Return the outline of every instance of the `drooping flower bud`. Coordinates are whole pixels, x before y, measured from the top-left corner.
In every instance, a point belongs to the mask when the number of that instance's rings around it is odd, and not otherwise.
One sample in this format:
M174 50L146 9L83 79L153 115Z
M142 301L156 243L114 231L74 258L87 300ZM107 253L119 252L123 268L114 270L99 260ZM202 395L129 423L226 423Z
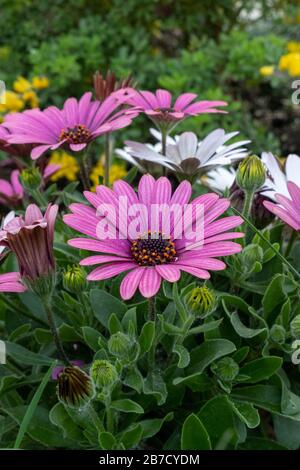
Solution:
M238 364L231 358L229 357L225 357L214 363L211 367L212 372L218 377L218 379L225 383L232 382L238 374L239 372L239 368Z
M297 339L300 338L300 314L299 314L294 317L294 318L291 322L290 327L292 336Z
M21 174L20 177L23 187L28 191L37 189L40 187L42 180L41 175L38 168L34 167L36 168L32 168L24 169Z
M109 352L113 355L117 357L124 358L128 357L133 345L131 340L130 337L122 332L117 332L110 337L108 341L108 346Z
M73 293L76 293L81 292L86 288L87 284L86 278L86 274L83 268L79 265L75 265L71 266L67 266L69 267L64 271L63 276L63 285L65 289Z
M199 315L200 317L204 318L209 315L213 312L216 306L216 298L214 292L205 286L201 287L197 287L193 289L186 295L185 300L186 305L188 309L191 313L195 315Z
M264 164L258 156L253 155L244 159L239 165L236 176L236 181L239 187L245 191L252 191L254 192L260 189L263 185L265 181L266 177L266 172Z
M116 382L118 378L118 374L116 369L113 364L106 360L101 360L99 359L94 361L91 367L90 372L92 378L97 388L101 389L104 387L108 387L112 385Z
M73 408L79 408L89 403L93 398L95 394L94 384L90 377L83 370L76 366L66 366L63 370L58 376L57 394L60 401L67 406Z

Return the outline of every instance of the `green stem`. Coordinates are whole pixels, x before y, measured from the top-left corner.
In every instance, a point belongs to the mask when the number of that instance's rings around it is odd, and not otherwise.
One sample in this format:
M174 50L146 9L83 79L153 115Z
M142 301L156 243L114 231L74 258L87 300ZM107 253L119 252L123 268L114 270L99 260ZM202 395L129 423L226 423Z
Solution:
M90 182L89 178L87 165L86 156L80 156L79 161L80 173L81 181L85 190L90 190Z
M107 398L105 402L106 418L106 425L107 431L113 434L114 432L114 413L112 409L111 408L111 402L110 398L111 397Z
M245 197L243 211L242 213L245 218L251 218L251 211L254 192L250 190L251 191L245 191ZM246 244L250 242L251 229L248 227L247 226L245 232L245 236L244 243Z
M30 191L30 194L38 205L43 208L44 208L47 206L48 202L44 196L39 189L35 189Z
M110 165L111 155L110 156L111 150L111 142L110 135L108 132L105 136L105 159L104 178L104 185L108 187L109 187Z
M290 270L296 277L300 279L300 274L287 260L280 252L276 250L270 241L253 225L247 217L246 217L235 208L231 209L237 214L243 218L243 219L249 226L264 242L268 244L268 245L273 251L281 260Z
M290 253L294 243L298 235L297 231L293 230L286 248L285 253L284 252L285 257L288 257Z
M49 325L51 333L53 337L59 357L65 364L66 365L70 365L70 362L65 352L57 331L53 315L51 303L51 299L49 298L43 299L44 308L46 312Z
M154 297L150 297L149 299L148 297L148 317L149 321L155 321L156 314L155 309L155 299Z

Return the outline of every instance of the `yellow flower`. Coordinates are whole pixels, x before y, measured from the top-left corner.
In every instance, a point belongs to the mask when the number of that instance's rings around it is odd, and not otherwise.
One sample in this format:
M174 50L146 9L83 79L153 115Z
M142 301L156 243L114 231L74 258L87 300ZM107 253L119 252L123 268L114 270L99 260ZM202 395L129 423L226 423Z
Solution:
M33 90L29 90L23 94L23 97L24 101L28 102L31 108L35 108L38 107L39 103L39 102L38 98L36 94Z
M21 76L19 76L15 81L13 84L13 88L15 92L20 93L22 94L31 89L31 84L28 80Z
M24 107L24 103L22 99L20 98L18 94L12 91L7 90L4 95L4 103L0 105L0 112L17 112L23 109Z
M0 47L0 59L6 60L9 57L10 53L11 50L9 46L4 46Z
M287 71L288 72L290 76L300 76L300 52L291 52L287 54L282 56L281 57L279 63L279 69L283 71Z
M76 159L72 156L66 152L62 151L56 151L51 154L50 163L53 164L58 164L62 166L51 178L52 181L56 181L62 178L65 178L70 181L74 181L77 179L77 175L79 171L79 166Z
M36 89L43 89L48 88L49 84L49 81L47 77L39 76L37 76L32 79L32 86Z
M287 43L287 48L288 52L300 52L300 42L295 41L291 41Z
M96 191L96 187L99 183L99 177L103 177L104 175L104 168L101 158L97 163L92 170L90 174L90 180L92 181L93 185L91 189L92 191ZM113 184L116 180L121 179L127 174L125 166L121 164L117 163L116 164L112 164L110 168L110 172L109 183Z
M273 74L274 72L274 67L273 65L270 65L266 66L262 66L260 69L260 73L261 75L267 77L265 76L269 76Z

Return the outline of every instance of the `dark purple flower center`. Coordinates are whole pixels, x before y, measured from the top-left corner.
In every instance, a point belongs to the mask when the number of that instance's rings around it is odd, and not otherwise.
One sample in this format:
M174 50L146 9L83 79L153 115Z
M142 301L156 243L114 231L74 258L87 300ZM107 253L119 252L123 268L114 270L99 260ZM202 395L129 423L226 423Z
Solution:
M86 143L90 138L91 134L90 130L84 125L80 124L73 127L74 128L69 127L67 128L62 130L60 136L60 141L63 140L67 140L69 143L74 144Z
M134 260L141 266L150 266L159 265L171 262L175 260L177 254L174 242L169 238L164 238L162 232L154 232L153 234L149 230L146 236L140 237L132 242L131 249L131 253Z

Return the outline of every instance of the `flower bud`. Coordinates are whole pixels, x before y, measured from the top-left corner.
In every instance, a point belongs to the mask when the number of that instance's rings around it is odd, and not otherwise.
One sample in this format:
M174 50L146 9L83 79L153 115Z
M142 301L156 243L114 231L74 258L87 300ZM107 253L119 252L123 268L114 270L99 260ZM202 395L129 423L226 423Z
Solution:
M64 271L63 276L63 288L73 293L77 293L82 291L86 289L87 283L86 278L86 274L84 270L81 266L77 265L72 265L74 266L68 266L68 268Z
M292 336L297 339L300 338L300 314L299 314L297 315L296 315L292 321L291 320L290 327Z
M104 387L108 387L112 385L116 382L118 378L118 374L115 366L106 360L95 360L92 365L90 371L91 376L96 386L96 387L100 389Z
M265 181L266 177L266 172L264 164L258 156L253 155L244 159L239 165L236 176L236 181L239 187L245 191L256 191L262 187Z
M29 168L23 170L20 176L21 181L24 188L29 191L38 189L40 187L42 179L38 168Z
M225 357L214 363L211 367L212 372L223 382L232 382L238 374L239 372L239 368L238 364L231 358L229 357Z
M270 337L273 342L277 344L284 344L286 336L286 332L284 327L280 325L274 324L271 329L270 332Z
M216 299L213 291L205 286L201 287L197 287L193 289L186 295L185 300L186 305L189 311L193 314L198 315L203 318L211 314L214 310L216 306Z
M67 406L73 408L79 408L89 403L95 394L94 385L90 377L82 370L76 366L66 366L63 370L59 375L57 379L58 380L57 391L58 397L61 402Z
M129 337L129 336L121 332L116 332L118 333L113 334L108 341L108 348L110 353L115 356L122 358L128 357L130 351L132 347L133 346L132 341Z

